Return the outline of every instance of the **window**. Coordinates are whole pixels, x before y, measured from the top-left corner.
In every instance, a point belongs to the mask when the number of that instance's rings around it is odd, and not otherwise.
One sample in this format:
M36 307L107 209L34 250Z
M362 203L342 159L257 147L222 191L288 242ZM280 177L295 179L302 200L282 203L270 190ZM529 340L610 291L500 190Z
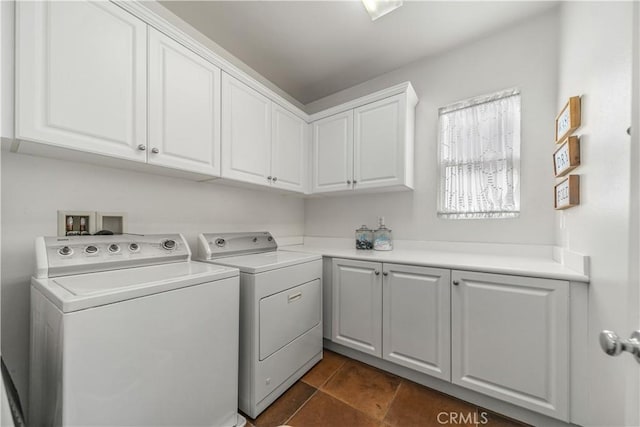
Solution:
M464 101L439 109L439 177L438 216L445 218L479 219L488 218L511 218L519 216L520 202L519 180L520 138L520 93L517 88Z

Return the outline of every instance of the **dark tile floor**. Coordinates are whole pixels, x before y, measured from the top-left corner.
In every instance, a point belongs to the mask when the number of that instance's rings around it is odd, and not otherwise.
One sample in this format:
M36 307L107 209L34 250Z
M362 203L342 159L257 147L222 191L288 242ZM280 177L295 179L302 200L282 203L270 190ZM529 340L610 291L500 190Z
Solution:
M525 425L476 406L332 352L325 349L323 360L288 390L256 419L248 419L247 426L270 427L285 425L296 427L395 427L464 426L521 427Z

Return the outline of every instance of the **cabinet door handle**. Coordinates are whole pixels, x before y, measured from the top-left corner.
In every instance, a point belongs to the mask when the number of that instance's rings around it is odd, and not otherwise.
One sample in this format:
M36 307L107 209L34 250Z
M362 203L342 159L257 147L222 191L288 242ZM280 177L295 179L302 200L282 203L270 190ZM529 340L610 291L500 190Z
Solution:
M268 176L267 178L270 182L272 180L272 176Z
M151 151L153 152L151 153L157 154L159 153L159 149L154 147Z
M272 180L274 182L278 181L277 180L277 177L273 177Z
M388 272L383 272L383 276L388 276Z
M146 149L146 146L142 144L140 144L137 146L138 150L143 151L147 150Z
M451 283L453 283L453 285L457 286L461 283L459 281L455 280Z
M375 273L375 275L380 275L380 272L376 270Z
M351 184L351 180L347 180L347 184L350 185Z
M353 182L354 185L357 184L357 180L354 179Z

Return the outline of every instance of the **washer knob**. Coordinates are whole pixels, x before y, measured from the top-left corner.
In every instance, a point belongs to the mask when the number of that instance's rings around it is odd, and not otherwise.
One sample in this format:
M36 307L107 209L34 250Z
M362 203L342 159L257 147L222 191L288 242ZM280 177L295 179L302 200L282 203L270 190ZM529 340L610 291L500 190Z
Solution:
M176 248L176 244L175 240L169 239L164 241L163 241L161 246L166 250L172 250Z
M93 245L90 245L85 248L85 252L88 254L94 254L98 252L98 248L97 247Z
M69 246L65 246L61 248L60 248L58 252L60 255L67 256L71 255L73 252L73 251Z
M120 251L120 249L119 245L115 244L110 244L108 248L109 252L114 253L116 253Z
M131 243L129 246L129 250L133 252L136 252L140 249L138 244L136 243Z

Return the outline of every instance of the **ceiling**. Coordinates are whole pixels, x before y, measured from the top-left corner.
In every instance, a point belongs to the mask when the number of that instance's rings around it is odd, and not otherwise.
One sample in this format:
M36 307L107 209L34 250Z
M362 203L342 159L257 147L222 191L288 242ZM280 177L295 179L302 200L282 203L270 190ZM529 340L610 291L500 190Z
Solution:
M368 80L421 58L441 52L555 7L557 2L543 1L406 1L401 8L372 22L360 1L182 1L159 1L164 6L299 101L304 104Z

